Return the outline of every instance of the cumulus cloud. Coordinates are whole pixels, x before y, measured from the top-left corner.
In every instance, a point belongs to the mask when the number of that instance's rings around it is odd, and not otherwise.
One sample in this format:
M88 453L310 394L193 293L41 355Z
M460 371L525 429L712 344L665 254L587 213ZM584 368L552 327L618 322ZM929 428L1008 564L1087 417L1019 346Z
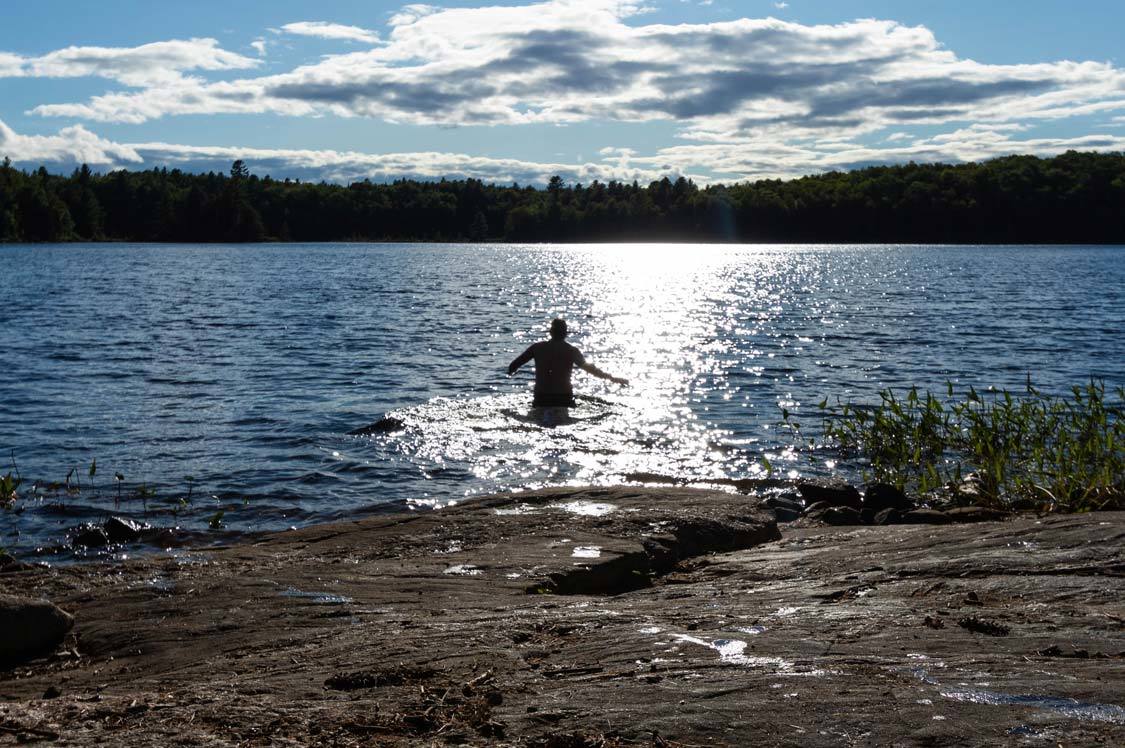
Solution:
M701 184L771 178L790 178L813 173L915 161L959 162L981 160L1014 153L1048 156L1071 150L1125 151L1125 136L1103 134L1064 138L1020 138L1020 125L975 125L912 141L904 132L886 140L881 147L846 141L821 141L805 145L763 140L731 144L710 143L670 146L646 155L629 148L604 147L596 160L576 164L441 152L368 153L352 151L187 145L159 142L121 144L102 138L80 126L69 127L52 136L20 136L0 120L0 158L7 156L19 164L35 167L42 163L73 165L85 163L105 168L171 166L190 171L226 171L233 160L243 159L255 174L345 183L360 180L475 178L494 183L544 184L555 174L570 182L654 180L666 177L686 176Z
M143 163L144 159L133 147L103 139L79 125L65 128L55 135L43 136L18 134L0 120L0 158L8 157L16 162L38 165L42 163L65 163L72 164L85 163L96 166L109 166L134 165Z
M125 144L102 139L81 126L68 127L51 136L25 136L17 133L0 120L0 160L6 156L19 165L35 167L43 163L70 166L86 163L103 168L147 168L159 166L177 167L190 171L227 171L234 160L241 159L257 174L345 183L366 179L389 181L396 178L439 179L445 177L475 178L494 183L544 184L556 173L571 182L601 180L649 181L665 175L647 168L634 168L613 159L579 164L556 163L440 152L369 153L349 151L300 149L278 149L232 146L199 146L157 142Z
M186 40L174 40L152 43L130 48L114 47L73 46L35 57L24 57L0 52L0 77L39 77L62 78L95 76L115 80L130 86L145 88L182 80L181 72L193 70L213 71L247 69L258 65L260 61L220 48L217 40L209 38L195 38Z
M346 40L374 44L379 42L379 37L377 33L357 26L318 21L305 21L286 24L281 27L281 31L291 34L334 40Z
M509 125L610 120L627 121L670 120L680 123L685 139L720 142L784 132L787 138L847 137L907 125L1043 119L1125 109L1125 72L1108 63L1066 61L1025 65L990 65L960 58L940 44L929 29L870 19L835 25L804 25L771 18L674 25L636 23L644 4L627 0L547 0L533 4L445 9L412 4L390 18L387 40L371 49L333 56L282 74L212 83L176 81L131 93L114 92L79 103L49 104L34 108L34 113L106 121L137 122L174 114L267 112L297 116L325 115L371 117L398 123L451 125ZM367 30L317 22L300 22L305 33L367 34Z
M1016 154L1052 156L1071 150L1112 152L1125 151L1125 137L1103 134L1068 137L1019 137L1025 127L1017 124L975 124L928 137L913 138L905 133L897 133L883 140L886 145L878 146L845 140L824 140L812 142L790 142L780 139L760 139L734 143L687 144L663 148L649 156L632 156L631 165L637 168L676 171L705 168L713 174L711 181L737 181L774 178L792 178L804 175L915 161L922 162L965 163Z

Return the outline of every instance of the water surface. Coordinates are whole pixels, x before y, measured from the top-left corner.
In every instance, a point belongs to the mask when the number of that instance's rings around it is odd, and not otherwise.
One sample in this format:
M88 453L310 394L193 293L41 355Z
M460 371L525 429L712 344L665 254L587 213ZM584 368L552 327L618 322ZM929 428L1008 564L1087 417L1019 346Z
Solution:
M0 246L6 298L0 309L4 345L0 379L0 474L14 457L24 478L61 481L72 466L85 482L90 460L97 459L95 487L64 498L23 499L24 512L0 515L1 546L24 550L64 543L69 529L114 511L115 471L123 475L121 512L141 517L147 508L129 494L142 482L157 492L147 507L150 522L201 531L218 510L230 531L274 529L358 514L401 502L441 503L474 493L568 483L611 483L638 471L696 479L760 475L764 454L785 474L850 473L827 453L785 450L792 440L777 427L784 406L814 434L815 403L826 397L871 402L882 387L1022 386L1028 373L1044 389L1063 392L1095 375L1111 386L1125 385L1125 249L1112 247L283 245L233 246L119 245ZM529 416L531 368L508 380L506 363L542 334L557 314L569 319L573 341L597 366L633 380L627 390L579 374L577 390L585 396L569 422L546 427ZM405 431L382 436L350 437L345 433L389 413L405 421Z

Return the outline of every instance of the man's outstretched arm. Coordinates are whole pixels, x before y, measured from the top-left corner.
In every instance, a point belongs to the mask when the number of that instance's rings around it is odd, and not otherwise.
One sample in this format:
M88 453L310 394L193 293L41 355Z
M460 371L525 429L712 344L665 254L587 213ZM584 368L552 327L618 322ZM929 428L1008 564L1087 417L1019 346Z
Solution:
M518 369L533 358L534 345L529 347L519 356L510 363L508 369L508 376L512 376Z
M583 370L592 375L599 378L608 380L626 387L629 383L628 379L613 376L590 363L584 362L578 365Z

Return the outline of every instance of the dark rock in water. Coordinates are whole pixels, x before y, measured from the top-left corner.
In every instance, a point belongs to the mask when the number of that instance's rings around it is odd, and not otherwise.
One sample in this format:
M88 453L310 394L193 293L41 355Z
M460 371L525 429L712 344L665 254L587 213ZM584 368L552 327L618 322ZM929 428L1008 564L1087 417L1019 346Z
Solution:
M945 512L952 522L959 523L965 523L1003 520L1011 517L1010 513L1000 510L977 506L970 506L951 509Z
M931 509L917 509L903 514L901 522L904 524L948 524L952 522L950 516L944 512Z
M861 508L862 498L858 490L849 484L841 482L813 481L798 482L797 488L807 504L826 502L834 506L847 506L855 508L857 512Z
M4 632L0 639L0 662L7 666L21 663L52 651L58 646L73 625L73 617L48 601L0 594L0 631Z
M111 543L126 543L136 541L140 536L142 530L149 529L148 525L119 517L112 517L106 521L103 527L106 536Z
M762 504L773 511L777 521L784 522L792 521L800 517L803 513L803 509L802 505L795 501L780 497L775 496L765 499Z
M348 435L362 436L399 431L405 428L405 423L400 419L387 416L373 423L355 430L348 432Z
M14 572L32 568L29 564L22 563L6 552L0 552L0 574Z
M863 502L864 508L869 508L876 512L886 509L895 509L901 511L908 511L914 508L914 503L897 487L889 484L875 483L867 486L864 493Z
M828 506L814 512L810 512L806 514L809 518L823 521L831 525L857 525L861 524L860 513L857 509L847 506Z
M892 508L888 508L876 513L873 522L876 525L886 525L901 524L903 520L903 512Z
M71 545L75 547L102 547L109 544L109 539L105 531L101 527L94 525L85 525L78 530L73 536L71 540Z
M875 518L878 513L873 509L866 507L861 509L859 514L861 523L867 525L871 525L875 523Z

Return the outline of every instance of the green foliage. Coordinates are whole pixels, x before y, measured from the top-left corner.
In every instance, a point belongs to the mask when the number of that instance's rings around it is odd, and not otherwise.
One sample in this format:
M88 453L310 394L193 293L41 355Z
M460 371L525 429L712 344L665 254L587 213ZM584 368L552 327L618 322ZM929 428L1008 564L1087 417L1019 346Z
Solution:
M22 483L22 478L15 476L10 471L2 478L0 478L0 504L11 504L17 497L18 488Z
M700 188L690 180L665 178L646 185L618 182L567 185L557 176L545 188L487 185L478 180L358 182L346 186L258 177L245 162L236 162L228 173L191 174L165 168L99 175L84 166L67 178L0 165L0 241L128 240L201 242L394 240L459 241L746 241L1125 243L1125 153L1068 153L1048 159L1019 155L971 164L909 164L829 173L788 181L771 180Z
M225 514L225 510L219 510L210 517L208 521L208 525L210 529L220 529L224 526L223 522L223 518Z
M849 404L831 406L825 401L819 405L825 413L824 433L846 454L864 458L870 478L927 494L949 491L963 499L1055 511L1082 511L1125 507L1125 387L1115 390L1116 401L1106 395L1104 382L1093 380L1084 387L1073 387L1070 397L1055 397L1039 392L1029 381L1022 396L1002 390L979 393L972 387L958 400L950 383L944 399L912 389L903 398L888 390L881 392L881 404L871 407Z

